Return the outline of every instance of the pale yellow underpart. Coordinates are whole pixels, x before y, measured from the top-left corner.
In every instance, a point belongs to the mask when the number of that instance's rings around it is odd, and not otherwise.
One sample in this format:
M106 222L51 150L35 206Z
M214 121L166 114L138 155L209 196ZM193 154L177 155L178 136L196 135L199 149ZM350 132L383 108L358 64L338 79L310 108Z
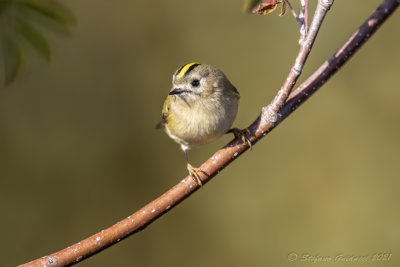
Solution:
M201 99L189 105L179 96L170 96L170 103L171 107L169 113L168 122L165 126L167 134L176 142L181 145L181 148L185 151L193 147L206 144L222 136L230 129L238 110L238 98L232 95L228 96L219 96L218 98L210 99Z

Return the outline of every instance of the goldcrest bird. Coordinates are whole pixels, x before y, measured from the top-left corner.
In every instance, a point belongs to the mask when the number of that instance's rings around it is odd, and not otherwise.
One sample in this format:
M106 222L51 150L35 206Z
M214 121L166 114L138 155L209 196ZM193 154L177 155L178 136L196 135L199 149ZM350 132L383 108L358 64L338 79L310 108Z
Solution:
M236 88L235 88L221 70L209 65L196 63L189 63L179 68L173 76L172 87L164 103L162 111L162 119L156 128L163 128L170 138L179 144L185 153L189 175L202 187L199 173L203 172L200 168L195 168L189 163L188 152L190 148L206 144L216 139L229 132L233 132L236 137L240 137L250 145L252 145L245 136L247 130L231 129L230 128L237 114L240 95Z

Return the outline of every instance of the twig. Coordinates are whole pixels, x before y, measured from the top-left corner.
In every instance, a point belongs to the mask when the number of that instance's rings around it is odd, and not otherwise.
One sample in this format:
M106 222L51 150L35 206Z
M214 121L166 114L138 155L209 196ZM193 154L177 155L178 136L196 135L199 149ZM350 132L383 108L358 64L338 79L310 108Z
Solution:
M348 40L330 59L326 61L305 81L294 91L292 92L284 106L281 110L280 122L295 110L324 84L357 52L396 9L400 2L399 0L384 0L381 4L375 11L357 30Z
M299 44L302 44L308 32L308 14L309 0L300 0L301 4L301 9L300 7L299 16L293 8L289 1L290 0L283 0L283 4L287 4L298 25L300 32Z
M294 64L291 69L285 81L272 102L268 106L263 108L262 118L267 122L273 125L277 119L277 115L279 111L282 107L286 101L299 76L300 76L306 61L324 18L327 12L333 3L333 0L319 0L310 29L304 41L300 44L300 48Z
M309 13L309 0L305 0L304 7L304 29L306 35L308 31L308 27Z
M306 37L308 32L308 14L309 0L300 0L301 4L301 8L299 14L299 19L298 21L300 29L300 35L299 44L302 44Z
M290 0L283 0L288 6L292 14L296 20L300 29L301 25L300 21L299 23L299 18L296 12L293 8L289 1Z
M141 209L130 216L110 227L82 241L62 250L20 266L65 266L74 264L93 255L127 237L138 231L142 230L152 222L178 204L197 190L198 190L197 183L190 177L186 177L182 181L158 198L148 204ZM346 43L329 61L325 63L307 80L295 91L290 96L287 102L280 111L280 116L274 125L271 124L262 119L263 115L261 113L258 117L248 128L252 135L251 140L254 144L272 130L306 100L328 80L368 39L387 18L395 11L399 4L398 0L384 0L378 8ZM203 177L203 183L207 182L241 154L248 149L247 143L243 143L239 140L234 140L226 146L218 151L200 167L208 173L209 177Z
M310 94L312 94L320 87L334 74L341 68L354 53L358 51L361 47L370 37L395 10L400 1L384 1L377 9L358 29L349 39L330 59L326 61L304 82L290 95L288 103L285 104L285 109L289 108L294 109L299 106L293 103L294 98L297 101L308 98Z

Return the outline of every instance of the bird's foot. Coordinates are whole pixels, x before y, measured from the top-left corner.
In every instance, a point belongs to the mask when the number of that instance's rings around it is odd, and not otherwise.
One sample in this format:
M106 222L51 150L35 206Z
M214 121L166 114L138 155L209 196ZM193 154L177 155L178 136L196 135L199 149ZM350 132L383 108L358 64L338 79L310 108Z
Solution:
M247 143L250 148L251 150L252 148L252 144L250 140L247 136L248 135L250 135L250 131L247 129L243 129L233 128L228 131L228 133L232 132L234 134L235 138L240 139L245 143Z
M199 168L196 168L192 166L192 165L188 163L187 166L187 168L189 172L189 174L194 181L202 188L203 185L201 179L200 181L200 177L199 173L205 173L204 171Z

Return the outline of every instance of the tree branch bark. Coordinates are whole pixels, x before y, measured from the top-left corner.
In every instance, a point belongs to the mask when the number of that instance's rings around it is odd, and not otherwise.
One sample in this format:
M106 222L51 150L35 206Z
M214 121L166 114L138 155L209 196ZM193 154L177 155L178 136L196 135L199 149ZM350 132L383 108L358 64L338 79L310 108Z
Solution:
M277 95L270 105L263 108L261 113L257 118L248 128L251 136L250 140L254 144L272 130L295 110L327 81L359 49L388 17L395 11L399 4L399 0L384 0L374 13L368 18L341 48L287 98L285 91L288 95L298 76L293 80L285 82L281 89L282 93ZM186 198L199 189L198 184L190 177L186 177L168 191L133 214L110 227L88 238L69 247L20 266L66 266L75 264L97 253L131 235L143 229L159 217L170 210ZM234 140L218 151L202 165L201 169L210 175L201 177L204 184L205 184L250 147L240 140ZM280 108L279 103L283 98L285 101ZM291 71L288 76L298 75ZM272 111L278 111L277 117ZM310 33L313 27L311 24Z

